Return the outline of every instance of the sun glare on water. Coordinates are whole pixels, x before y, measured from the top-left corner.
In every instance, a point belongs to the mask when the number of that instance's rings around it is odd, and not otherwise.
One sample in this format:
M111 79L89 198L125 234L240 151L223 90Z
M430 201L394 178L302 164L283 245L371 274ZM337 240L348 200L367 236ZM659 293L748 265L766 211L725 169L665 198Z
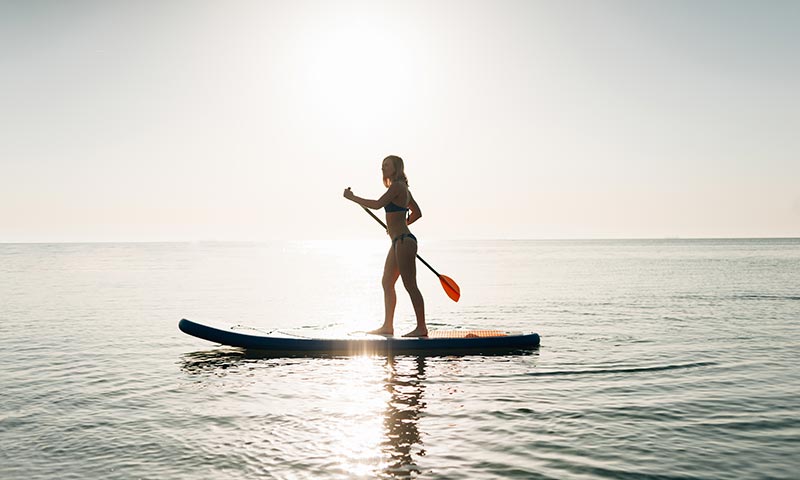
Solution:
M375 478L376 472L388 472L393 474L419 472L418 459L425 454L419 421L425 406L424 396L425 360L417 357L389 357L354 356L348 358L331 386L331 393L337 397L337 405L347 405L345 409L337 408L323 424L320 437L325 439L325 449L332 453L331 466L354 478Z
M381 444L384 437L383 413L388 397L386 390L380 387L384 381L384 371L379 364L380 360L366 356L358 356L348 359L345 375L339 377L340 382L335 389L341 403L347 406L346 410L339 412L338 416L329 424L331 440L339 446L339 455L336 461L342 470L356 477L367 476L382 466Z

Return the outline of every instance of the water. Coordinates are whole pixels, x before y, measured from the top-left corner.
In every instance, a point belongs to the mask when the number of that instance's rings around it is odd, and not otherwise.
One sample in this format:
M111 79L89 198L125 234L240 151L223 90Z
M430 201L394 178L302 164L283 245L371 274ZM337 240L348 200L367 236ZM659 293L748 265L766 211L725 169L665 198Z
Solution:
M304 332L322 329L362 329L380 324L382 310L379 280L386 244L381 242L0 245L0 479L81 478L128 479L145 478L579 478L795 478L800 465L800 348L800 239L748 240L422 242L420 254L462 286L462 302L451 303L430 271L418 270L432 327L467 327L535 331L542 335L542 348L528 355L438 357L434 356L283 358L258 357L191 338L176 330L179 318L206 319ZM413 329L411 303L400 294L397 329Z

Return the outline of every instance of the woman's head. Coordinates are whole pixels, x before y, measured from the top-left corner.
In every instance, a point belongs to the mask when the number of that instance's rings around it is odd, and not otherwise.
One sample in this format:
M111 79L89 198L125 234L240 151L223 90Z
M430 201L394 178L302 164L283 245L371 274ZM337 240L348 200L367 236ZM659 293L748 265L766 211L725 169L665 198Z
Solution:
M404 172L404 164L402 158L394 155L390 155L383 160L382 167L383 179L384 185L388 188L393 182L400 181L408 184L407 178Z

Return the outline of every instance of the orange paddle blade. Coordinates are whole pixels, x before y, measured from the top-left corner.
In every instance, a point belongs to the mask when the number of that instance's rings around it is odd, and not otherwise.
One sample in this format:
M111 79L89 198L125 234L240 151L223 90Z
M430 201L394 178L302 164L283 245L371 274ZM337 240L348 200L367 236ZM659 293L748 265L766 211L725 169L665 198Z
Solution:
M450 278L444 275L439 275L440 282L446 293L453 301L458 302L460 295L460 289L456 282Z

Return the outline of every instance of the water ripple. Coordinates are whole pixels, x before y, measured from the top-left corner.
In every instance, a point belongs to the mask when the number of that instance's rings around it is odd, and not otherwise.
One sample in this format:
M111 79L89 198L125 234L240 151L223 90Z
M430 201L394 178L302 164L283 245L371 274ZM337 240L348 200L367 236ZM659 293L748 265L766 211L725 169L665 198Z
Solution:
M534 372L525 373L524 376L551 376L574 375L597 375L608 374L631 373L637 373L654 372L695 368L717 365L716 362L697 362L693 363L642 367L614 368L606 368L587 370L572 370L556 371Z

